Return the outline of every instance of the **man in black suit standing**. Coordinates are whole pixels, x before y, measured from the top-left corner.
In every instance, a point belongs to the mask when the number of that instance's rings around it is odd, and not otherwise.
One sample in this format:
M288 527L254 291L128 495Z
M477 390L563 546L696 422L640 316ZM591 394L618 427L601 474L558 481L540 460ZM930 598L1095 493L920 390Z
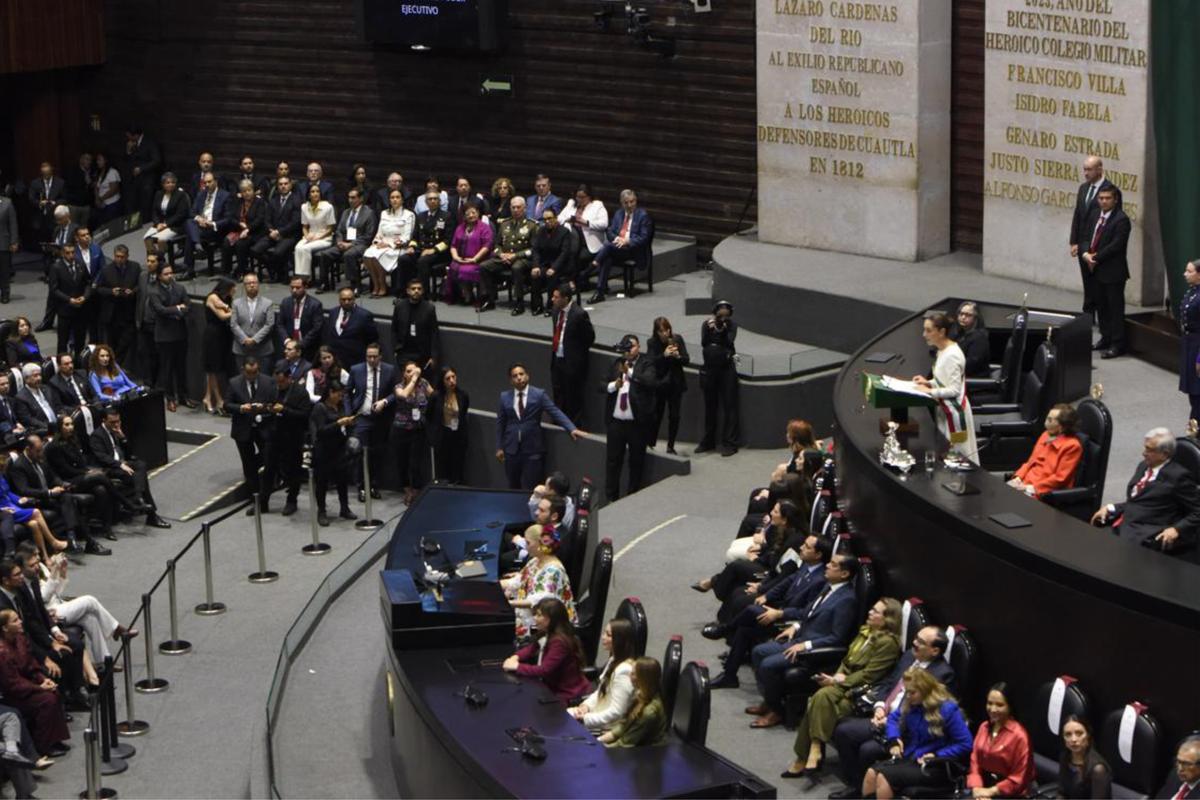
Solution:
M311 363L315 361L325 322L323 306L318 299L307 294L308 280L305 276L292 275L290 279L290 295L282 300L276 318L277 333L281 341L293 340L298 343L302 357Z
M276 191L267 204L267 235L260 238L251 246L251 253L256 257L265 259L270 273L275 279L282 280L282 276L286 274L286 260L298 241L301 234L301 206L303 202L299 193L293 191L291 179L286 176L280 176L276 183Z
M1101 507L1090 518L1094 525L1111 525L1114 533L1124 540L1174 555L1180 555L1195 548L1200 527L1200 490L1188 469L1173 459L1176 447L1175 439L1167 428L1151 429L1144 438L1143 460L1136 469L1127 486L1126 501Z
M86 344L88 321L85 305L92 296L92 284L85 268L76 261L74 247L62 249L59 259L52 269L50 277L50 290L55 302L55 312L58 318L56 352L80 352Z
M281 359L275 366L273 376L275 382L276 398L271 410L275 417L266 454L263 478L264 508L277 480L281 478L286 489L285 502L281 513L284 517L296 513L302 470L302 447L307 434L312 403L302 381L293 380L291 367L286 359Z
M49 284L53 265L64 250L74 250L75 234L77 226L71 222L69 208L63 204L53 210L53 226L44 249L44 258L43 262L44 280ZM46 295L44 315L42 320L35 328L36 332L48 331L54 327L56 302L53 292L48 291Z
M155 502L150 491L146 466L144 462L132 454L127 440L122 431L120 412L115 408L109 407L104 412L102 425L96 427L88 440L93 459L98 463L110 480L128 490L133 494L135 512L146 514L145 522L147 526L166 529L172 526L157 515Z
M370 313L356 304L355 291L349 287L343 287L339 292L339 307L330 311L325 322L323 337L324 342L332 351L343 368L349 371L355 365L363 363L366 357L367 346L378 341L378 334L374 319Z
M38 178L31 181L28 188L28 199L35 212L33 219L33 226L41 241L48 241L48 234L54 229L54 212L57 206L64 202L65 182L54 174L54 167L48 162L42 162L40 166L40 174Z
M1077 202L1073 213L1069 243L1071 256L1077 258L1080 270L1084 295L1083 312L1089 314L1094 314L1097 309L1097 291L1095 279L1083 256L1091 240L1088 222L1098 205L1098 193L1101 189L1114 186L1104 176L1102 160L1096 156L1090 156L1084 161L1083 172L1086 180L1079 188L1077 195Z
M551 292L550 301L553 311L553 330L551 346L551 373L552 395L555 403L576 426L582 425L583 417L583 392L586 381L589 351L595 339L595 333L588 312L573 300L571 285L563 283Z
M112 259L105 264L95 284L95 289L99 303L99 324L101 339L112 347L119 362L129 368L132 364L136 311L139 289L140 264L129 261L129 250L124 244L116 246Z
M1096 299L1101 337L1093 348L1101 351L1101 359L1110 359L1125 353L1124 331L1124 288L1129 276L1127 253L1132 223L1119 206L1117 188L1109 186L1098 191L1098 207L1091 215L1087 229L1090 233L1088 246L1081 256L1096 282Z
M407 282L406 297L395 300L391 326L396 364L401 365L414 360L425 374L430 374L440 359L440 339L437 315L433 303L425 299L423 286L419 279L413 278Z
M629 472L627 495L638 491L642 484L643 469L650 426L655 418L654 414L658 379L652 361L641 355L639 338L627 333L616 347L620 355L613 363L605 389L607 394L606 403L607 440L606 451L606 496L611 503L620 497L619 483L626 450L629 454Z
M152 202L158 182L158 173L162 165L161 153L157 145L145 135L140 126L131 124L126 131L126 172L131 178L128 182L128 188L123 190L127 213L140 212L143 225L150 220Z
M259 470L266 460L269 440L274 421L273 414L277 397L276 386L270 379L260 375L260 369L258 359L249 355L243 362L242 374L231 379L225 403L225 409L231 416L231 436L237 447L242 466L245 483L252 494L259 494L259 505L263 513L268 513L268 495L260 485ZM253 515L253 508L249 508L248 515Z

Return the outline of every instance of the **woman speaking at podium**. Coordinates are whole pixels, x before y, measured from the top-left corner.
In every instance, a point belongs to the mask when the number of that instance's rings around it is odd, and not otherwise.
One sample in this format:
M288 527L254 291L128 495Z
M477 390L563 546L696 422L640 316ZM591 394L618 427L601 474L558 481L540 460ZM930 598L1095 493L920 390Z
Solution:
M913 383L932 397L936 402L934 413L940 434L950 441L950 450L965 459L979 464L973 418L966 393L965 376L966 359L961 349L950 337L952 322L947 314L936 312L926 316L923 322L923 339L938 351L932 372L932 380L919 375L913 378Z

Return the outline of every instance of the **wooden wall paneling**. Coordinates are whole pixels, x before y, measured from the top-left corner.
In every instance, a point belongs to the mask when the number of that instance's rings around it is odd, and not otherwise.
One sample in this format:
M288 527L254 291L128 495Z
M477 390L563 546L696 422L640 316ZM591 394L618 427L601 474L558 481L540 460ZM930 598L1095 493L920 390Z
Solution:
M955 0L952 6L952 109L951 174L952 178L951 239L953 248L976 252L982 250L983 200L984 80L984 14L985 0Z
M104 10L103 0L72 0L68 2L52 2L48 0L0 0L0 73L30 72L102 63L105 55Z

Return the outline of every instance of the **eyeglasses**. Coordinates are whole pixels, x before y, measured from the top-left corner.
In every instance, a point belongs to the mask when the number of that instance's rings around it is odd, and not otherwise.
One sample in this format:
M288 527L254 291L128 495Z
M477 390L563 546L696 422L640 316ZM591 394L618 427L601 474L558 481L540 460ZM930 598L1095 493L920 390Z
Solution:
M1176 758L1175 762L1177 766L1185 768L1191 768L1195 767L1200 766L1200 760L1185 760Z

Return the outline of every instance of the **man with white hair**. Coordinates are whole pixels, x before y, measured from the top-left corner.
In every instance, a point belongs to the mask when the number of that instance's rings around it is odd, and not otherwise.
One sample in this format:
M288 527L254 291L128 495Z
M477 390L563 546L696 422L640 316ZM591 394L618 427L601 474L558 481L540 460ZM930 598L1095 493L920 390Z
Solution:
M596 293L588 301L592 304L605 300L610 269L614 260L633 260L638 270L644 270L649 262L650 241L653 227L647 211L638 207L637 193L630 189L625 189L620 194L621 207L612 217L606 236L606 242L595 255L587 273L598 272Z
M1113 532L1123 540L1174 555L1179 555L1194 549L1200 527L1200 489L1188 468L1173 459L1177 444L1169 429L1158 427L1147 432L1144 438L1143 457L1128 485L1124 502L1103 506L1094 513L1091 519L1093 525L1111 525Z

